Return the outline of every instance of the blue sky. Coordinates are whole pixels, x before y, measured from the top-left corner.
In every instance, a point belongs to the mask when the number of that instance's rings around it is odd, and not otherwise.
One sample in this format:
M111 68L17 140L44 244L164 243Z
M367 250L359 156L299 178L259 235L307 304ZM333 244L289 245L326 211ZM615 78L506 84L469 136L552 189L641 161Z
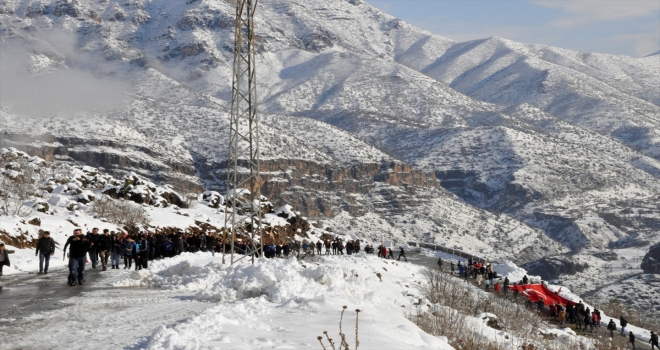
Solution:
M546 44L583 52L597 52L629 55L635 57L642 57L660 50L660 0L365 0L390 14L427 30L455 40L461 41L498 36L526 43Z

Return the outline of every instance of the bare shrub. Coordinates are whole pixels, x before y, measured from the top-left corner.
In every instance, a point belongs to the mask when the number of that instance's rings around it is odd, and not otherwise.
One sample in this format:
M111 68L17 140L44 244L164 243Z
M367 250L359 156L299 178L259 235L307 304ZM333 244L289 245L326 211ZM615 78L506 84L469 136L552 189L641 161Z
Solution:
M5 175L0 175L0 215L30 216L34 208L23 205L25 202L32 199L40 194L36 184L39 173L35 172L35 166L26 159L21 157L14 159L9 159L5 154L0 161L3 167L9 168L12 173Z
M198 200L198 194L194 193L189 193L184 196L184 202L186 206L186 208L191 208L189 209L195 208L196 205Z
M127 200L115 200L107 196L102 196L102 197L94 201L89 209L100 218L103 218L114 224L124 226L131 228L137 228L145 225L149 223L149 218L145 209L140 205Z

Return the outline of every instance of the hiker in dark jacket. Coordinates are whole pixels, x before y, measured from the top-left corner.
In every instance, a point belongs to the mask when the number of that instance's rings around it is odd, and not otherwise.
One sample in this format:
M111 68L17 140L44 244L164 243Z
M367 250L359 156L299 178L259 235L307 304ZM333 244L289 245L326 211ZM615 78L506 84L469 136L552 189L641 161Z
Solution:
M55 244L54 240L50 236L50 231L45 231L42 236L37 243L35 255L39 255L39 274L48 274L49 263L50 257L54 255L55 249Z
M627 327L628 321L622 316L620 316L621 336L626 336L626 332L625 328Z
M632 349L635 349L635 337L633 333L634 332L629 332L629 340L628 342L632 344Z
M143 268L147 268L148 264L148 260L149 244L147 240L143 234L136 243L134 248L135 264L135 270L140 270Z
M96 245L97 247L97 251L99 255L102 266L102 271L107 271L107 266L108 260L110 256L112 248L112 238L109 233L109 229L103 229L103 235L100 235L97 239Z
M87 234L86 240L92 245L89 249L89 259L92 264L92 268L95 269L98 263L98 256L97 241L100 236L99 233L99 229L97 228L93 228L92 232Z
M122 244L122 254L124 257L124 269L129 269L131 268L134 255L134 252L136 245L135 241L129 237L126 237L123 243Z
M590 332L593 333L594 327L593 319L590 312L584 315L584 322L585 326L584 330L586 331L588 325L590 328Z
M112 238L111 245L112 243L111 254L111 261L112 269L119 269L119 266L120 258L122 254L122 242L120 238L121 234L121 233L122 232L114 234L113 232Z
M608 324L607 328L610 332L610 336L613 337L613 332L616 331L616 325L613 319L610 319L609 323Z
M658 335L656 332L651 332L651 336L649 342L651 345L653 350L657 347L659 349L660 349Z
M405 252L403 247L400 247L400 253L397 260L400 260L401 257L403 257L407 263L407 259L405 255Z
M69 237L65 245L64 252L66 251L67 246L70 246L69 259L69 270L70 272L68 280L69 286L82 285L84 281L84 274L87 252L93 244L84 237L81 229L75 229L73 236Z
M5 245L2 243L0 243L0 276L1 278L3 274L2 271L4 266L10 266L10 262L7 250L5 249Z

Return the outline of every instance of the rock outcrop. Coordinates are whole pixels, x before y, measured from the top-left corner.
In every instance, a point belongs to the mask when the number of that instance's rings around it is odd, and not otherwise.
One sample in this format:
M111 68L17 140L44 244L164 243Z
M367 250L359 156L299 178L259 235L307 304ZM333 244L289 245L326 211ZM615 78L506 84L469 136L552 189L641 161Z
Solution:
M645 273L654 274L660 274L660 243L651 246L649 251L644 257L641 264L641 268Z

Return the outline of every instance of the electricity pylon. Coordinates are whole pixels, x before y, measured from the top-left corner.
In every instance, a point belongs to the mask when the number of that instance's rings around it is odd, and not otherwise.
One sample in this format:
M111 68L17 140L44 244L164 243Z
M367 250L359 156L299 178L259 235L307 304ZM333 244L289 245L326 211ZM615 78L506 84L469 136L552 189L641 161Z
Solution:
M259 155L259 135L257 109L257 98L255 62L255 48L254 15L258 0L237 0L236 8L235 41L233 69L231 114L229 138L229 148L227 166L226 198L228 202L225 208L225 225L231 237L231 264L250 255L254 264L255 254L263 254L263 237L261 220L262 216L261 205L261 183ZM248 224L251 239L244 256L240 258L235 258L235 247L237 240L237 235L244 225ZM240 220L240 211L251 215L248 219ZM249 194L242 193L243 188L249 190ZM255 241L259 234L259 242Z

